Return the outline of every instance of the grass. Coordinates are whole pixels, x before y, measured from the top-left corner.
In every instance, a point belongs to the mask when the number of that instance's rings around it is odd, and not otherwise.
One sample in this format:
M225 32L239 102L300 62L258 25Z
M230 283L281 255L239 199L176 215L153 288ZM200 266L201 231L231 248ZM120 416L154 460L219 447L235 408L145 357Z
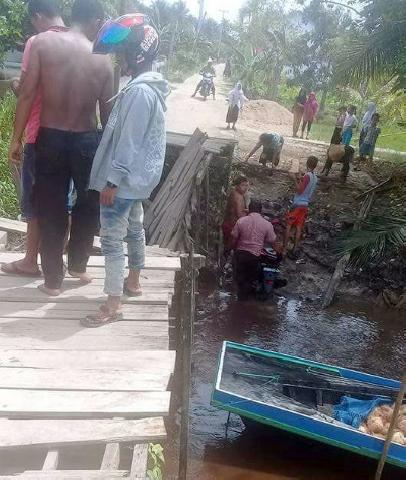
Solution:
M381 135L378 139L376 146L378 148L390 149L402 152L406 152L406 128L400 128L402 127L381 125L382 130ZM321 120L313 124L311 131L310 138L314 140L319 140L327 142L330 142L334 127L334 121L330 122L325 120ZM352 145L354 146L358 146L359 131L356 131L353 136Z
M17 195L8 162L8 149L12 132L15 107L15 98L11 93L7 93L0 101L0 217L16 218L19 212L19 208Z

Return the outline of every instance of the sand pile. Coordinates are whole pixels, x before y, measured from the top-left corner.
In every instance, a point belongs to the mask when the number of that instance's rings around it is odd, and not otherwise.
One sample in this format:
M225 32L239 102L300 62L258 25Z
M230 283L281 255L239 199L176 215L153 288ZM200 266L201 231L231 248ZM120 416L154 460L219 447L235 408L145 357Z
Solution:
M261 125L263 126L268 125L278 125L291 127L293 119L292 113L287 109L273 101L263 100L253 100L245 104L244 109L244 114L243 112L244 123L251 124L254 126Z

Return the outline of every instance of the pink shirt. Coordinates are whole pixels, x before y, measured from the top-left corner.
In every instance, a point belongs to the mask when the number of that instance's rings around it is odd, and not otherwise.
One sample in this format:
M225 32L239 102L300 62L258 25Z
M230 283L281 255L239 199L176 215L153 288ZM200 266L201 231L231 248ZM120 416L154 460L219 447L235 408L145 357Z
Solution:
M248 216L240 218L237 222L232 232L232 234L236 242L236 249L246 251L256 256L260 256L265 244L270 244L276 241L276 237L273 226L270 222L266 220L258 213L250 213Z
M40 125L41 103L41 95L38 91L31 109L30 115L26 125L25 133L26 137L25 142L31 144L35 143ZM27 72L29 64L29 57L32 44L36 36L34 35L27 40L24 51L22 59L22 72L25 73Z

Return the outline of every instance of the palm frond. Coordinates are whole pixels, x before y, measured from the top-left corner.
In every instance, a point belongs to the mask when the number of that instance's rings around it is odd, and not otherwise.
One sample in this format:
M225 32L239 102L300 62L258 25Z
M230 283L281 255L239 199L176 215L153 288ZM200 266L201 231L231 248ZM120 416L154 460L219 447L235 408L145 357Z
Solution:
M387 217L379 216L373 216L362 222L358 231L353 231L352 233L341 238L336 252L341 256L346 254L350 254L350 265L356 268L360 268L372 263L379 263L389 255L395 251L406 247L406 218Z

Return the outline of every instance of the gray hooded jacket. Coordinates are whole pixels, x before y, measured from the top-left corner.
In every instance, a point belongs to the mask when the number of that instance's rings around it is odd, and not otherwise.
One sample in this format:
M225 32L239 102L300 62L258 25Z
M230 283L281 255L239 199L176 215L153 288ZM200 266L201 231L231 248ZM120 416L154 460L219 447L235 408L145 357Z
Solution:
M120 198L144 200L148 198L153 190L159 183L164 163L166 144L166 136L164 111L166 111L165 99L169 92L168 84L158 72L147 72L130 81L126 87L118 94L93 162L90 180L89 189L99 191L104 189L108 181L118 186L116 195Z

